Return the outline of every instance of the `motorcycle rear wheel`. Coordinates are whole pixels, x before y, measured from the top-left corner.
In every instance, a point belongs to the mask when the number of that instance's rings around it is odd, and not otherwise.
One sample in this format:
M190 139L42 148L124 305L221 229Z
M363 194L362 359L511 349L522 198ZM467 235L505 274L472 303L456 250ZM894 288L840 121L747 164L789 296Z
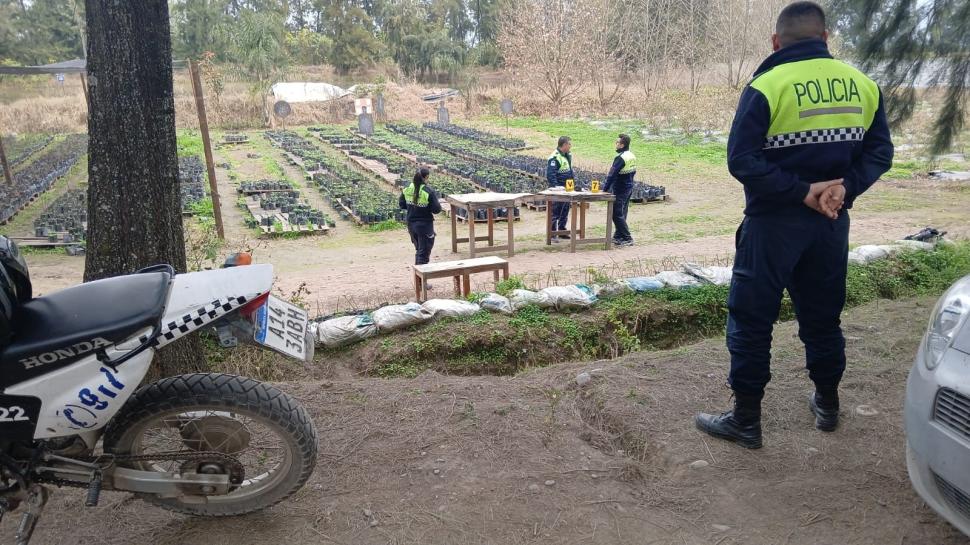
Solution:
M106 430L104 444L105 453L141 456L164 452L185 451L188 457L197 452L219 452L236 458L245 469L245 473L229 494L187 498L164 498L149 494L138 494L145 501L179 513L203 516L228 516L246 514L269 507L289 497L306 483L315 465L317 450L316 432L306 411L292 398L276 388L252 379L232 375L199 373L168 378L141 387L129 400ZM180 471L179 462L133 462L130 466L141 470L167 472ZM218 462L206 466L219 468Z

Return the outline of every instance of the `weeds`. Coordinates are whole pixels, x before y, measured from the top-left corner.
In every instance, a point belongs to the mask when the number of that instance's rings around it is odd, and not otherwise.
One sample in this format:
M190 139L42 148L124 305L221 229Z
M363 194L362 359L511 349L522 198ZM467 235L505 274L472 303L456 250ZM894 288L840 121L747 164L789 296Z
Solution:
M389 219L376 223L365 226L365 230L369 232L376 233L395 230L399 230L405 228L405 224L399 221L393 219Z
M516 373L525 368L578 359L610 358L641 349L669 349L693 342L704 337L722 335L727 319L727 287L707 285L685 290L664 290L639 294L634 293L603 300L588 312L571 315L553 315L535 306L525 306L509 317L482 311L468 318L441 322L375 341L382 347L371 362L360 361L361 371L382 376L414 376L426 369L461 375L486 374L504 375ZM939 294L959 278L970 272L970 242L941 246L932 252L904 252L869 265L849 265L847 281L847 307L857 306L881 298L895 298ZM786 295L782 302L779 320L794 318L792 302Z
M514 289L526 289L526 286L522 278L523 277L513 275L509 278L501 281L496 284L496 292L501 295L508 296Z

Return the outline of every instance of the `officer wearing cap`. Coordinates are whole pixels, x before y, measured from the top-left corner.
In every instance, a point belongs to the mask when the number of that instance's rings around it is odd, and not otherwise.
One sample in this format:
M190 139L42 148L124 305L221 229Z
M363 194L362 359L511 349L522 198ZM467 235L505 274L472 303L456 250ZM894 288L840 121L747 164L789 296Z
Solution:
M694 420L698 428L709 434L753 449L762 447L761 402L768 382L772 328L777 319L784 289L790 293L799 323L799 336L805 345L806 367L815 387L808 400L817 430L834 431L838 425L839 405L838 387L845 369L845 341L839 324L845 298L850 207L892 165L893 149L880 90L872 80L853 67L832 58L828 50L824 10L815 2L795 2L781 10L772 39L774 53L763 62L741 96L728 143L728 167L732 175L743 184L746 200L745 217L736 234L736 253L728 305L727 343L731 357L729 383L734 393L734 409L719 415L699 413Z

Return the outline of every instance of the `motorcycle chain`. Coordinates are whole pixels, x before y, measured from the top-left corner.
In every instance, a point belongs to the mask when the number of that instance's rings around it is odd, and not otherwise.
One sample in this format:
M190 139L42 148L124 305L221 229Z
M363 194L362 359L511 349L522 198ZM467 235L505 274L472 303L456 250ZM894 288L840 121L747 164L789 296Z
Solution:
M230 475L244 475L246 469L236 458L220 452L210 451L184 452L176 452L160 453L141 455L124 455L104 454L100 456L77 456L72 458L82 462L92 463L111 462L101 468L102 472L114 465L120 463L170 461L186 462L191 460L208 461L216 461L226 464ZM49 472L35 474L32 480L36 482L61 487L88 488L91 481L79 481L48 476ZM238 486L240 483L229 483Z

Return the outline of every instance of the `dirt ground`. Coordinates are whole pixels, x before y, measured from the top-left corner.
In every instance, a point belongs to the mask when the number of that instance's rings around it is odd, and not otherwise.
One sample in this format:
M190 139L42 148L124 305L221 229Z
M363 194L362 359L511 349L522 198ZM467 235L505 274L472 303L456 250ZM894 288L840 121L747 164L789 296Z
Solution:
M660 270L675 268L685 261L728 265L733 251L733 234L742 217L743 196L740 184L730 178L725 168L699 164L696 169L680 167L674 172L665 171L663 165L644 165L641 179L666 187L671 199L664 203L631 205L630 223L637 245L609 251L590 245L571 255L563 245L544 245L545 213L522 209L522 220L515 225L517 255L512 259L512 274L525 276L536 287L586 281L593 272L612 277L648 276ZM329 235L290 240L262 240L243 225L244 213L236 204L235 185L242 181L273 177L266 165L266 159L279 163L289 180L303 186L303 194L315 206L338 218L317 190L302 180L302 172L284 162L281 151L271 147L260 132L252 131L249 144L216 148L216 164L230 163L232 169L217 168L229 249L254 248L255 259L275 264L280 290L287 295L303 287L310 292L304 296L321 316L342 310L374 308L388 302L400 302L414 296L409 266L413 261L413 249L405 229L371 233L342 220ZM902 237L930 224L959 237L970 237L970 217L965 213L970 201L970 187L965 183L913 179L881 182L859 200L853 212L852 244L883 243ZM40 253L27 256L37 291L45 293L79 283L83 272L83 259ZM450 220L441 217L435 225L439 236L431 260L442 261L468 256L464 244L455 255L450 248ZM605 206L594 206L588 216L590 236L602 236L605 229ZM520 129L515 134L538 146L548 140L548 136ZM492 289L489 275L481 275L476 289ZM449 280L432 283L444 294L451 294ZM505 240L505 225L500 223L495 236L499 245ZM30 230L30 221L19 221L23 229ZM459 223L459 233L467 233L467 227ZM32 207L22 214L41 213ZM590 167L606 169L606 165L586 164Z
M816 431L807 405L808 384L794 324L783 324L776 330L774 377L765 401L765 449L749 451L702 436L690 421L696 410L721 410L729 401L724 382L727 354L720 338L672 351L634 354L614 360L553 366L510 377L450 377L427 373L415 379L360 379L338 370L329 380L281 385L310 409L321 440L318 466L309 483L293 499L257 515L211 521L170 514L120 493L104 493L101 506L85 510L82 491L56 491L36 537L39 545L72 545L77 543L182 545L319 544L746 544L970 544L926 507L912 490L905 469L902 409L905 381L931 299L875 303L846 313L850 366L843 388L843 426L833 435ZM574 377L584 370L594 375L591 384L578 388ZM0 524L0 535L11 536L13 516ZM860 417L859 405L873 407L878 414ZM701 459L707 467L690 467Z

